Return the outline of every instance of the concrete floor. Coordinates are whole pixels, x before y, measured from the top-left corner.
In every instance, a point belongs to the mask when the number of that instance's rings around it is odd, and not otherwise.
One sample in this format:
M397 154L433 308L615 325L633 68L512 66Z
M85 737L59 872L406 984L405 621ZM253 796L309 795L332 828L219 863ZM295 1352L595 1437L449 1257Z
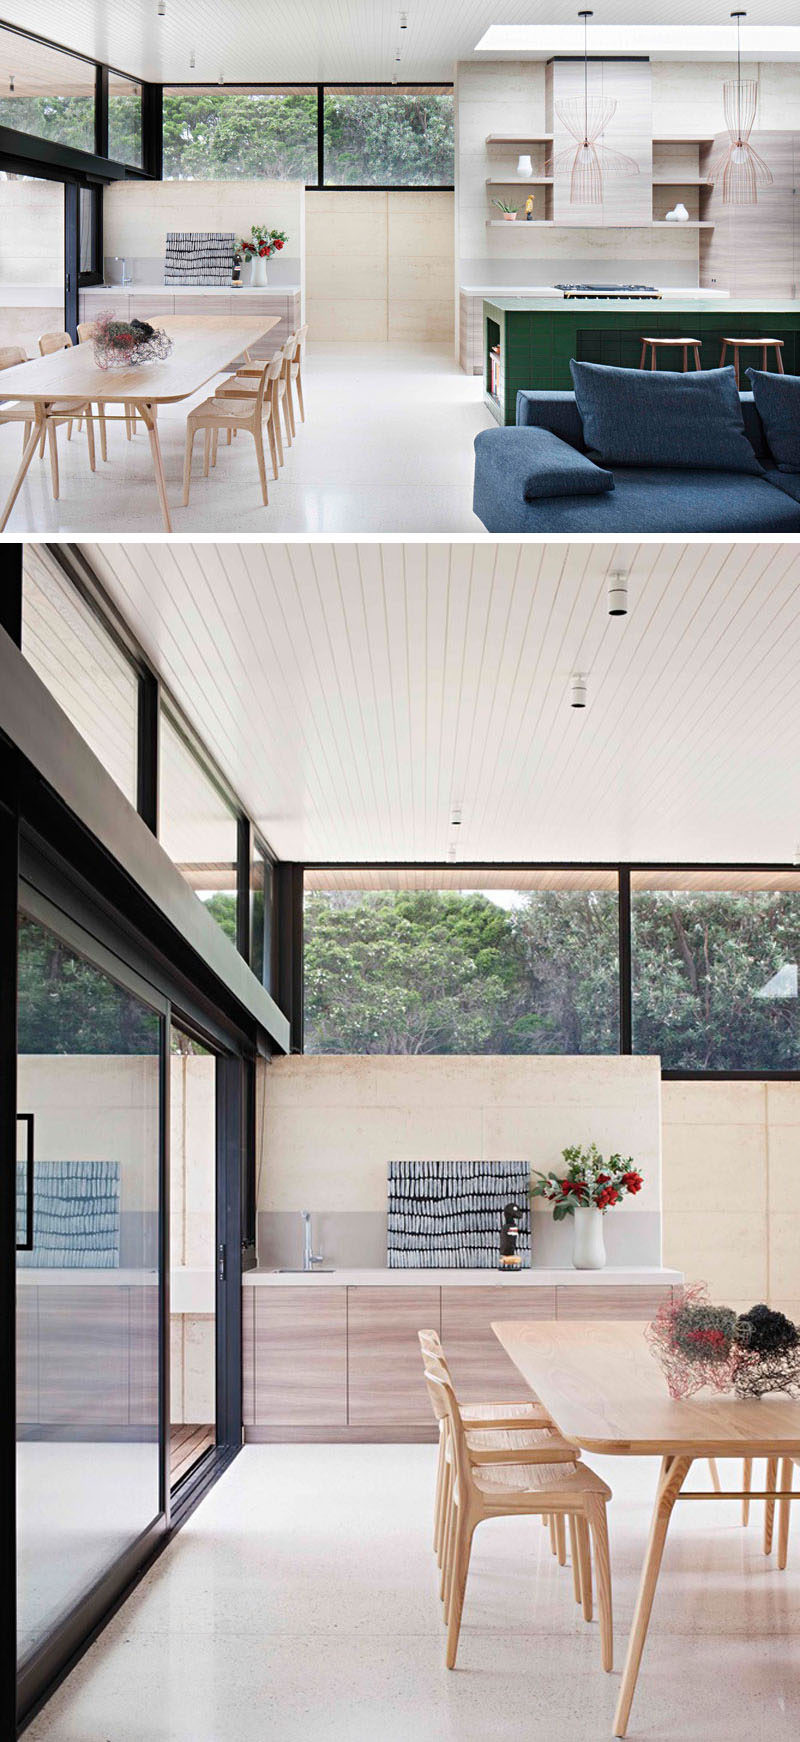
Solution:
M159 426L174 533L221 535L307 533L356 534L482 532L471 508L474 435L493 421L483 405L480 379L462 374L449 347L437 344L311 344L304 371L306 419L276 483L269 485L270 507L262 506L252 440L241 436L230 449L221 446L217 470L202 478L202 441L196 441L190 505L181 507L186 413L213 390L212 384L193 400L161 408ZM140 424L135 441L127 444L122 424L109 425L109 461L93 477L88 468L85 435L58 433L61 489L58 503L51 496L49 462L35 458L8 524L7 534L115 535L162 532L147 438ZM0 489L4 500L20 458L22 435L20 425L0 425Z
M447 1673L429 1530L435 1451L424 1446L248 1446L26 1734L29 1742L313 1742L563 1742L596 1742L609 1736L657 1471L653 1460L592 1460L615 1490L610 1520L616 1631L615 1672L607 1677L600 1668L598 1624L585 1625L573 1600L571 1572L557 1567L539 1521L496 1521L481 1527L476 1538L457 1670ZM792 1742L800 1735L800 1505L796 1511L788 1571L782 1574L760 1552L761 1510L743 1531L737 1503L708 1502L676 1507L629 1733L632 1742ZM723 1483L738 1486L738 1466L722 1463ZM707 1487L707 1469L698 1465L695 1486Z

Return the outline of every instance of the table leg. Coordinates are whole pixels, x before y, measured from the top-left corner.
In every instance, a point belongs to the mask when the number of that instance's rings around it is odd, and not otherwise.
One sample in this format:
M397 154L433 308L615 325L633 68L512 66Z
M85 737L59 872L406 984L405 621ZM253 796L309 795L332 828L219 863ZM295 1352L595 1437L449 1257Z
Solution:
M168 532L172 530L161 451L157 428L156 413L152 402L142 402L137 404L137 410L144 422L148 433L164 529Z
M778 1557L778 1570L784 1570L787 1564L792 1483L794 1466L792 1458L783 1458L780 1467L780 1478L781 1498L779 1504Z
M37 406L35 423L31 434L23 449L22 459L0 521L0 531L4 530L37 448L45 440L47 427L43 412Z
M613 1736L625 1737L642 1656L670 1518L674 1504L694 1459L686 1455L663 1458L647 1551L643 1568L613 1727Z
M778 1467L778 1457L769 1457L767 1461L765 1489L770 1497L765 1502L763 1550L765 1555L769 1555L772 1550L775 1504L775 1500L771 1497L777 1489Z

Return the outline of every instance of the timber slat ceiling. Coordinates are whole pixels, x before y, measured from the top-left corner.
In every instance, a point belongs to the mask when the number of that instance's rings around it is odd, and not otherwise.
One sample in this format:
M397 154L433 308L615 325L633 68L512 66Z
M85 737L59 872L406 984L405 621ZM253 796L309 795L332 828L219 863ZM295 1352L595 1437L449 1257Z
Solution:
M280 858L339 862L461 862L724 861L791 862L800 833L800 550L788 544L728 543L524 546L505 544L84 545L88 559ZM606 615L607 575L617 565L629 569L630 611L624 620ZM588 675L589 706L581 712L569 707L571 674Z
M476 0L447 0L408 6L408 29L399 31L400 6L369 0L226 0L166 0L166 16L158 17L156 0L130 0L114 7L106 0L7 0L6 20L111 64L137 77L158 82L216 80L222 72L227 81L388 81L396 74L401 81L449 80L457 60L473 58L475 46L490 24L545 26L575 25L575 0ZM695 26L699 20L696 0L671 0L670 6L642 6L641 0L607 0L595 23L638 26L649 23ZM758 26L796 24L795 0L759 0ZM714 22L727 25L727 7Z

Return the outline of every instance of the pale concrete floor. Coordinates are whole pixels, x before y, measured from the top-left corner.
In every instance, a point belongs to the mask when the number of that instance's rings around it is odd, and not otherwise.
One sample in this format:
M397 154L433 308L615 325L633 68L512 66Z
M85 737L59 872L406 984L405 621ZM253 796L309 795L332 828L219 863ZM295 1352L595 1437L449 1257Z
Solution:
M457 1670L448 1673L429 1533L435 1451L431 1446L247 1447L26 1734L30 1742L306 1742L584 1742L609 1737L656 1477L654 1460L592 1460L615 1490L610 1522L616 1629L615 1671L608 1677L601 1671L597 1622L586 1626L574 1602L570 1570L558 1569L538 1520L486 1523L476 1536ZM796 1512L788 1571L782 1574L760 1552L761 1505L747 1531L741 1528L737 1503L708 1502L676 1507L629 1734L634 1742L795 1742L800 1730L800 1505ZM739 1467L721 1463L725 1485L738 1485ZM706 1467L698 1465L696 1486L708 1486Z
M307 533L483 533L472 511L473 438L493 421L483 405L480 378L462 374L449 347L439 344L311 344L304 373L306 417L277 482L269 485L270 507L262 506L252 440L241 436L231 448L220 447L219 464L206 481L202 476L202 439L196 440L190 505L181 507L186 414L190 406L209 396L213 383L195 400L161 408L159 426L174 533L219 535ZM59 430L60 501L52 501L48 460L35 458L8 524L7 533L118 536L162 531L147 437L140 424L135 441L127 444L122 424L109 428L109 461L94 476L89 472L85 437ZM21 456L21 425L0 425L0 492L4 501Z

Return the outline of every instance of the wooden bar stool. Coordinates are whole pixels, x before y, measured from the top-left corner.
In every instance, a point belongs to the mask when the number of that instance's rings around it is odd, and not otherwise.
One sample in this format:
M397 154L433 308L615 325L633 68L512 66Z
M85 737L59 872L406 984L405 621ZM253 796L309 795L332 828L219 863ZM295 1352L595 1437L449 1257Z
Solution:
M777 373L784 374L782 355L783 340L765 337L727 337L721 338L720 368L726 365L728 346L733 348L733 365L737 389L740 384L740 373L739 354L742 349L761 349L762 357L761 366L764 371L768 371L768 349L775 348Z
M649 368L654 371L657 367L657 353L659 348L682 350L682 371L687 372L689 368L688 353L691 348L694 356L694 367L696 371L701 371L700 352L701 341L687 336L643 336L639 369L647 368L647 352L650 347Z

